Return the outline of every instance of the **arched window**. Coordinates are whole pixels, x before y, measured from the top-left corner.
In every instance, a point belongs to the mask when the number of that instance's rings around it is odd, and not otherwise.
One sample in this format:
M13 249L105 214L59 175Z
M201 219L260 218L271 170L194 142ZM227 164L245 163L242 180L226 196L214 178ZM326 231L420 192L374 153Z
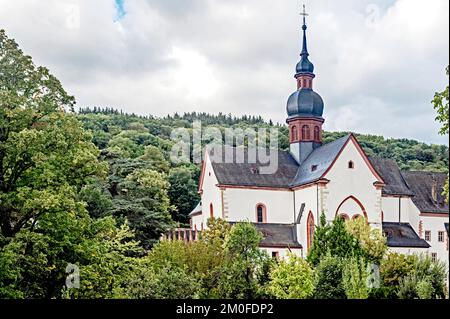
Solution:
M298 140L298 131L296 126L293 126L291 132L292 140L293 142Z
M362 217L361 215L357 214L353 216L352 219L355 220Z
M320 128L317 126L315 126L314 129L314 140L316 141L320 141Z
M303 125L302 128L302 139L305 140L310 140L310 133L309 126L307 125Z
M314 222L314 218L312 212L310 211L308 216L307 223L307 247L308 251L311 249L313 241L314 235L315 226Z
M348 215L344 213L342 213L338 215L338 217L343 219L344 221L348 221L350 219Z
M256 207L256 219L258 223L266 223L267 221L267 213L265 205L261 204L258 204Z
M214 216L213 204L211 202L210 204L210 218L213 218Z
M354 162L353 161L349 161L348 164L348 168L350 169L354 169Z

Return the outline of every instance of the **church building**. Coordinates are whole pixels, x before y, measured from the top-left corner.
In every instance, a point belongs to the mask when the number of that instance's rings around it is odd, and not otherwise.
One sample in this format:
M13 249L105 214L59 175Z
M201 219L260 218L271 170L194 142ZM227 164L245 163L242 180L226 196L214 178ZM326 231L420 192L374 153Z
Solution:
M277 150L278 168L274 174L260 174L260 163L231 163L212 160L211 150L205 152L199 185L201 201L191 214L191 231L200 231L206 227L209 217L221 218L232 223L250 220L264 236L260 246L274 257L284 257L289 252L305 257L311 248L315 228L323 211L329 223L338 217L346 219L365 218L372 227L379 229L386 235L389 250L408 254L425 252L435 259L440 259L448 265L449 225L449 208L441 194L447 174L419 171L401 171L394 160L368 157L354 135L350 134L325 145L322 138L324 102L320 95L312 89L315 76L314 66L309 59L306 33L307 27L304 18L302 29L303 33L301 57L295 71L296 89L287 100L287 123L289 128L290 150Z

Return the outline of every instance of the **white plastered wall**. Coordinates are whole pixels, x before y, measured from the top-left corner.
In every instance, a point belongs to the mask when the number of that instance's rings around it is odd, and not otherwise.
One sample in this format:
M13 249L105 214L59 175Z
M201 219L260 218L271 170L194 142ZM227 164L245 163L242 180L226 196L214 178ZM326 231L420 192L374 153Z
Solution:
M206 152L203 166L204 173L203 178L201 199L202 205L202 215L197 216L193 219L192 228L195 224L198 230L202 230L202 224L205 229L206 227L207 221L210 216L210 203L213 207L214 218L222 218L223 216L221 193L221 191L217 185L218 181L216 177L209 157Z
M330 181L322 193L322 208L325 212L329 222L335 218L338 207L345 199L350 198L341 207L338 213L346 213L351 219L354 214L361 214L361 208L355 203L357 202L348 196L352 196L362 204L367 214L368 220L372 227L381 228L381 207L382 203L381 194L381 190L376 188L373 184L378 180L372 172L362 156L353 142L349 141L330 170L324 177ZM351 160L354 164L354 168L348 168L348 164Z
M258 204L263 204L266 208L267 223L281 223L290 224L294 223L293 192L288 190L274 190L254 189L232 188L226 188L224 192L225 219L229 221L244 221L257 222L256 217L256 208Z

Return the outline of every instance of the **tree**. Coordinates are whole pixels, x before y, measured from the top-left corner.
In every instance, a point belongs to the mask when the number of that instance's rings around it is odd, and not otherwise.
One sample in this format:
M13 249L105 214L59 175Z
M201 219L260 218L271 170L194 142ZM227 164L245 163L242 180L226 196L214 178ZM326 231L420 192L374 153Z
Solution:
M348 299L367 299L369 295L369 289L367 283L368 276L367 269L367 265L363 258L353 257L346 259L345 261L343 272L343 285L346 295Z
M433 106L437 113L436 120L442 124L442 126L439 133L443 135L449 135L449 86L448 86L441 92L436 92L432 101ZM449 200L449 179L448 177L444 189L444 197L445 195L448 203ZM447 78L449 75L449 66L447 66L446 72Z
M4 31L0 30L0 110L0 226L2 234L6 237L12 237L24 227L31 227L46 213L57 207L62 208L65 202L73 200L72 196L93 177L105 174L106 165L97 161L98 151L91 141L91 135L84 131L80 123L71 115L65 112L65 108L71 110L76 101L63 90L60 82L44 67L36 67L29 56L25 56L16 43L7 37Z
M185 168L181 167L172 169L169 174L168 179L170 186L168 190L168 194L171 202L176 208L172 216L174 220L183 223L187 223L189 219L189 215L198 203L200 199L198 194L196 181L192 177L191 171Z
M320 224L317 228L314 237L312 247L307 258L311 264L316 265L320 263L321 258L327 255L335 256L345 258L355 256L360 256L362 252L358 239L348 232L345 225L345 221L341 218L335 218L331 225L327 225L325 216L322 212Z
M140 159L147 162L151 165L150 167L154 170L160 172L168 173L169 169L169 164L164 157L163 153L161 151L158 147L151 145L147 145L149 146L146 146L144 151L144 155L141 156Z
M343 284L343 275L344 261L338 257L333 257L329 255L323 257L315 270L315 287L313 295L313 299L346 299L345 290Z
M380 229L372 229L365 218L358 218L353 220L346 222L346 229L353 237L357 239L360 245L363 252L364 256L367 261L372 262L379 264L387 250L386 239L383 235Z
M225 240L224 245L226 257L223 265L220 270L220 276L216 287L211 292L212 296L216 298L243 298L247 299L252 298L256 298L261 292L258 279L258 272L264 268L262 266L268 257L267 254L263 253L258 247L262 237L261 233L249 222L241 222L234 225Z
M307 259L311 264L315 266L319 264L322 257L327 254L329 243L329 233L332 225L327 224L325 215L322 211L320 218L320 224L316 228L314 233L313 242L311 249L308 254Z
M415 266L417 256L413 255L407 255L396 253L390 252L382 261L380 267L380 275L383 286L388 289L387 296L385 297L394 297L396 294L396 290L398 287L401 279L412 273Z
M132 228L135 230L137 239L140 241L144 248L149 249L163 233L167 231L172 225L172 220L168 210L172 209L167 192L168 184L163 174L152 170L144 169L138 169L130 174L117 186L119 193L113 200L114 208L113 212L114 216L128 219Z
M271 294L277 298L284 299L305 299L310 297L314 289L313 271L307 262L303 258L290 254L287 259L282 260L272 272L270 276L271 280L268 289Z

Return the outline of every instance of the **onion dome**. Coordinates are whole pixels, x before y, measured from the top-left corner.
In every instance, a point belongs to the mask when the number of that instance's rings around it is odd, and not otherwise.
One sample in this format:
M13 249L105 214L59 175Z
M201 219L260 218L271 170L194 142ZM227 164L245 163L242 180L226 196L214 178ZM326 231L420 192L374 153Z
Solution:
M303 88L293 93L288 99L287 106L287 110L288 118L301 117L322 117L324 108L324 103L320 95L311 89Z

